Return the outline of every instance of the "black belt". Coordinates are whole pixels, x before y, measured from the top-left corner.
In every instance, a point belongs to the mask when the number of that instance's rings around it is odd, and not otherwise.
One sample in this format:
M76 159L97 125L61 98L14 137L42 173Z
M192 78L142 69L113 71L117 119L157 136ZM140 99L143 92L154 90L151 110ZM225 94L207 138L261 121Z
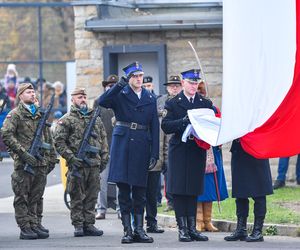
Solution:
M116 125L127 127L133 130L148 130L148 126L137 124L139 123L129 122L118 121L117 120Z

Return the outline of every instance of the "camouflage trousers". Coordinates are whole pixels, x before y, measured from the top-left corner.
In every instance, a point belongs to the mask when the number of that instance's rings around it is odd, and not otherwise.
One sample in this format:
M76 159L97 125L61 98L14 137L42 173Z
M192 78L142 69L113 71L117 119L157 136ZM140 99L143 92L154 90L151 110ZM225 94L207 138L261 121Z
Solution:
M33 169L36 175L31 175L27 173L22 169L16 170L12 173L11 178L11 183L13 191L15 195L13 204L15 211L15 218L17 223L20 228L28 227L30 226L32 227L38 224L37 214L36 211L37 207L37 203L43 195L46 183L46 167L37 167Z
M91 225L95 224L95 206L97 202L97 198L100 187L100 172L99 168L92 167L90 168L78 168L82 178L74 177L68 171L67 186L67 190L70 196L71 213L71 217L72 225L77 226L84 226Z

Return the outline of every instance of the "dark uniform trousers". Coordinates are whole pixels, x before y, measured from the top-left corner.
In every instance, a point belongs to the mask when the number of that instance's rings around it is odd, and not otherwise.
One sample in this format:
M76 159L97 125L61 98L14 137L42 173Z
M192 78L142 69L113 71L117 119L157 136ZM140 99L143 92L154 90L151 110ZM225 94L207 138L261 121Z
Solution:
M195 216L197 209L197 196L173 194L174 209L175 211L176 217L186 217Z
M157 225L157 219L156 221L157 211L157 188L159 184L160 176L161 171L149 171L148 174L147 186L146 195L146 216L147 226Z
M265 217L266 211L266 196L262 196L260 197L252 197L252 198L254 201L254 216L257 217ZM236 198L236 213L237 217L248 217L249 209L249 199L247 198Z
M132 211L135 215L139 215L143 214L145 205L146 205L146 189L145 187L133 186L123 183L117 183L117 187L119 188L119 192L118 196L121 214L130 214Z
M16 170L12 173L11 178L11 183L13 191L15 195L13 204L15 211L15 218L17 223L20 228L29 227L34 227L38 224L37 213L37 203L43 195L46 183L46 175L47 167L40 166L33 168L35 175L28 174L22 169Z

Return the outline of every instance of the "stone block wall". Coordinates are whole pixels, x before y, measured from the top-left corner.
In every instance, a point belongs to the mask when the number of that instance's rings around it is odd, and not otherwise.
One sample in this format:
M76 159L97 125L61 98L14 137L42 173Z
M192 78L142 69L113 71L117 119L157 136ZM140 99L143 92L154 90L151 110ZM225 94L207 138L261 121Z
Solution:
M133 44L137 45L142 44L166 44L167 52L167 70L168 76L172 74L178 74L182 71L192 68L199 68L193 52L187 41L191 41L199 56L209 85L209 95L218 107L221 105L222 78L222 29L202 30L180 31L121 32L109 33L93 32L85 31L84 26L85 20L97 15L97 11L96 6L74 6L75 22L75 56L77 71L77 86L87 87L89 98L94 98L103 91L102 87L100 83L103 79L103 47L108 45Z

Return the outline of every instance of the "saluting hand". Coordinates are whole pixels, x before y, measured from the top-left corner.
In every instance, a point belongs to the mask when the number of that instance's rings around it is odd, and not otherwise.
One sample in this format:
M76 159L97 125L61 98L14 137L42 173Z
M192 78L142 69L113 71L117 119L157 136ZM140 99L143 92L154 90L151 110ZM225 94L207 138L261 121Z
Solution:
M156 165L157 161L157 159L156 159L152 157L151 157L149 165L148 170L152 170Z
M117 84L121 87L125 87L128 83L128 79L123 76L122 76L118 83Z

